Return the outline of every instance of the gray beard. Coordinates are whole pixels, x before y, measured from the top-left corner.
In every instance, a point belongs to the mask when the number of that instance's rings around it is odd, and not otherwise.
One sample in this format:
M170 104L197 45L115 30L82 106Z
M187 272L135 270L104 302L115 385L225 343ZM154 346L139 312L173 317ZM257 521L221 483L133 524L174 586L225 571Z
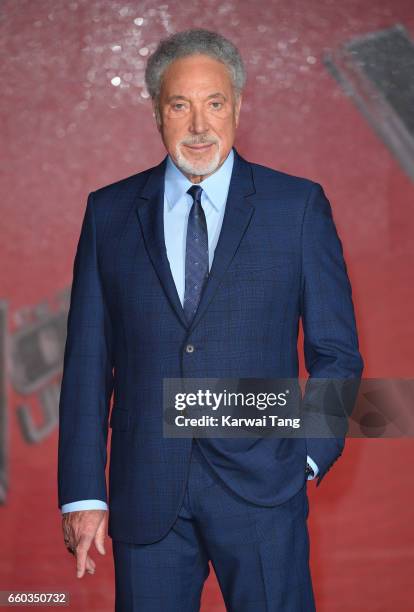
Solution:
M220 151L217 147L216 152L211 161L203 165L202 163L194 164L186 159L180 150L177 144L176 151L176 163L180 170L185 173L191 175L198 176L202 176L210 174L214 172L218 168L220 161Z

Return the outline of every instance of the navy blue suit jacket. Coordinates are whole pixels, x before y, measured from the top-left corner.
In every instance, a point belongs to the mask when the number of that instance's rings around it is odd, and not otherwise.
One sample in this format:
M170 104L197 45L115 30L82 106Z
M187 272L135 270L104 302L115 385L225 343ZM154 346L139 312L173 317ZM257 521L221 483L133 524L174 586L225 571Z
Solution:
M193 322L188 327L169 267L163 236L163 211L165 158L159 165L102 188L89 195L75 259L60 401L58 463L59 505L83 499L101 499L109 504L109 533L114 539L138 543L154 542L165 535L174 522L184 494L192 439L163 438L163 377L236 378L298 377L298 324L302 316L306 367L311 377L345 379L361 377L363 362L359 352L351 289L329 202L320 184L246 161L234 148L235 158L223 223L209 278ZM285 502L305 484L306 454L319 465L318 485L344 448L344 437L335 438L209 439L198 440L205 456L231 490L249 500L266 506ZM109 425L112 429L108 499L105 475L110 398L115 393ZM192 353L184 349L189 342L195 347Z

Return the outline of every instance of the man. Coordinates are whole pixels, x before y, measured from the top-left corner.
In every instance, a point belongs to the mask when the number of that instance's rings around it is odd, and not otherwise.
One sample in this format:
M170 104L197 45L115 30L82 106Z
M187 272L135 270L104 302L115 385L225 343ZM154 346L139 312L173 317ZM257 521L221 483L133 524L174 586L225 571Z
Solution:
M204 30L187 30L162 41L147 63L146 81L159 131L168 154L159 165L93 192L89 196L75 260L60 405L58 493L66 545L76 556L79 578L96 568L88 553L92 542L103 555L108 503L115 568L117 611L198 611L202 588L212 562L228 609L237 612L315 610L309 565L307 477L318 476L318 485L343 449L342 437L208 439L163 437L163 378L269 378L298 376L297 334L300 316L303 322L306 365L311 378L358 379L362 371L349 281L329 202L319 184L246 161L233 146L239 120L245 75L241 58L233 43L215 33ZM109 407L113 390L111 450L108 499L105 478Z

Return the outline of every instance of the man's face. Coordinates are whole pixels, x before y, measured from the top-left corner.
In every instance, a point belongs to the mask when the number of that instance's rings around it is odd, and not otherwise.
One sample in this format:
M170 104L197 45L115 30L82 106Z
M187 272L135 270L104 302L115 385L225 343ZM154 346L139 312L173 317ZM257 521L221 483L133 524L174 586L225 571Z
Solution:
M241 97L236 102L229 72L224 64L206 55L197 54L175 60L164 73L159 100L159 113L157 125L166 149L175 163L189 179L196 183L216 171L226 158L232 148L238 123L241 101Z

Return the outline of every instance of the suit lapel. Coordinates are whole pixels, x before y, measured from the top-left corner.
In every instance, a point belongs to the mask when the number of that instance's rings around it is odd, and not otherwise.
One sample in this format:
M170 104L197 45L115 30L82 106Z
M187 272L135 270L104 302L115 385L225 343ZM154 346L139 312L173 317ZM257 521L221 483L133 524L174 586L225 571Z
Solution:
M199 305L190 327L190 331L194 329L205 312L209 304L236 252L254 211L253 205L247 197L255 193L250 164L240 156L234 147L234 163L225 210L223 221L208 280L203 291Z
M146 248L161 284L172 307L186 329L188 325L176 288L170 267L165 246L164 231L164 182L167 157L166 155L162 162L152 170L143 190L137 199L136 210L144 238Z
M252 216L254 207L247 197L255 193L250 164L240 156L234 147L234 162L222 226L216 248L210 273L196 313L189 327L177 292L167 256L164 237L164 184L167 155L159 165L153 168L145 185L136 202L136 211L143 235L146 247L161 284L173 309L182 323L189 331L193 330L206 310L228 267L235 254Z

